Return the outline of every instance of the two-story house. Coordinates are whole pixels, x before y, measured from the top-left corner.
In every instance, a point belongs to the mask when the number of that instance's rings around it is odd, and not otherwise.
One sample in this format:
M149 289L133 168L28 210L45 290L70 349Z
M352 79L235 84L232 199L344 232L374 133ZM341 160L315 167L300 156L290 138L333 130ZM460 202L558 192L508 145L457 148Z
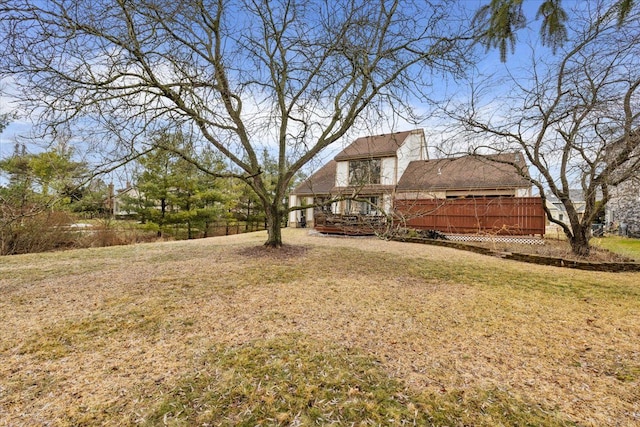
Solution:
M393 207L395 189L399 180L412 161L427 159L427 147L423 129L358 138L308 179L295 188L290 197L289 206L317 205L300 211L291 211L288 224L295 227L304 224L313 227L315 214L323 211L341 215L355 214L364 215L379 215L384 212L390 212Z
M388 217L409 227L439 230L452 233L471 232L500 232L518 234L544 234L544 215L541 198L531 196L531 185L524 156L517 152L494 155L471 155L428 160L426 140L422 129L403 132L358 138L309 178L294 189L290 198L290 207L308 206L304 209L292 210L288 221L291 226L309 226L329 232L337 232L366 234L372 232Z

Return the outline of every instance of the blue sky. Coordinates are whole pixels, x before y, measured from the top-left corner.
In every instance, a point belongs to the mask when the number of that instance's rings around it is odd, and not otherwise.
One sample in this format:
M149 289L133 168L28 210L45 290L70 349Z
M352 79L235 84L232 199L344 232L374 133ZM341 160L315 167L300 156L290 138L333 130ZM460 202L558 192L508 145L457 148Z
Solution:
M516 54L509 54L507 66L499 61L499 53L496 49L488 52L482 52L482 59L478 64L478 74L486 76L492 74L503 75L507 67L516 73L521 63L520 58L528 53L527 42L536 42L539 29L539 22L534 21L536 11L542 0L524 0L524 10L531 27L531 31L519 31L518 36L518 44L516 48ZM17 118L0 135L0 158L11 155L16 140L24 136L28 136L32 128L29 118ZM445 88L453 93L457 92L459 96L464 96L465 86L456 86L454 82L450 82L441 86L440 94L445 94ZM472 11L474 11L489 0L466 0L461 4ZM0 113L12 110L11 99L7 96L0 96ZM403 123L401 119L393 129L382 129L382 131L392 131L405 130L414 125ZM328 157L333 152L337 152L343 147L338 143L326 152ZM12 92L10 82L4 82L4 87L8 93ZM36 151L40 149L36 145L28 144L29 151ZM563 0L564 7L569 7L575 0ZM430 127L432 123L426 122L417 125L426 129ZM431 108L426 106L417 108ZM344 140L343 145L349 142Z

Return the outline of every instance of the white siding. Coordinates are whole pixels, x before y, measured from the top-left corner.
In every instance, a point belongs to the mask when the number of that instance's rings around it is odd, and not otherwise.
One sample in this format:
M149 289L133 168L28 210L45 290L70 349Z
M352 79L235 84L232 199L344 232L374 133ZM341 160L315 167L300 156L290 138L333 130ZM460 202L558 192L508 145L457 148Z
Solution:
M290 211L288 216L288 220L289 226L295 227L297 224L297 219L298 211ZM290 195L289 200L289 207L299 206L298 205L297 196L295 195Z
M397 163L398 167L396 173L395 181L393 185L397 184L397 182L403 174L411 161L428 159L426 148L426 143L423 132L422 130L415 130L405 140L402 146L397 150Z
M393 196L390 194L385 194L383 195L382 196L382 201L380 205L380 207L385 214L389 214L392 212L393 204Z
M396 175L395 171L396 165L396 159L392 157L388 158L381 158L381 175L380 184L385 185L396 185Z
M305 209L306 213L305 215L306 219L306 226L308 227L313 225L314 221L314 209L315 208L312 207ZM309 204L313 204L314 202L314 198L312 197L307 197L306 199L306 203Z
M446 192L444 191L427 192L421 191L416 191L408 192L405 191L396 193L396 198L399 200L411 200L430 199L437 198L441 199L446 198Z
M308 226L313 223L313 218L314 208L305 208L307 209L296 210L289 212L289 227L299 227L303 211L304 212L306 221ZM301 206L303 204L313 204L313 197L307 197L301 196L299 199L296 195L291 195L289 199L289 207Z
M339 187L344 187L348 186L349 182L349 161L343 161L341 162L337 162L336 171L336 176L335 185Z

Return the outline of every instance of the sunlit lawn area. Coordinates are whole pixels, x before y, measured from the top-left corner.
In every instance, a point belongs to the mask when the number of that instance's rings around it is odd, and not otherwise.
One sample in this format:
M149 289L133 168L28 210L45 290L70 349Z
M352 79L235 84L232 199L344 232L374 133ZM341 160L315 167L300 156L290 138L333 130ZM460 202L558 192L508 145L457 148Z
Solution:
M600 273L531 265L440 247L368 239L329 238L289 229L284 231L286 246L281 252L263 250L264 232L226 237L0 258L0 425L161 425L286 426L327 425L552 426L556 425L629 426L640 424L640 273Z
M622 255L626 256L635 260L640 261L640 239L615 236L608 236L606 237L593 239L593 244Z

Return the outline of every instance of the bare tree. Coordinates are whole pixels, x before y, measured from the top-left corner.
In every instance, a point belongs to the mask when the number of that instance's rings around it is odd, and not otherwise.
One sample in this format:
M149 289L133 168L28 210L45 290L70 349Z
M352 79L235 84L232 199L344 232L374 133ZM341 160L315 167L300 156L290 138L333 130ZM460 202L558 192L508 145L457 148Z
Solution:
M633 178L640 171L640 138L637 131L640 111L640 12L635 5L620 22L618 7L591 2L571 16L567 42L559 49L556 61L547 51L532 51L531 62L521 58L529 72L523 75L522 70L511 72L506 82L493 80L481 90L477 86L472 92L471 99L454 108L448 107L449 114L463 124L466 137L475 139L470 148L472 152L491 152L517 149L522 151L537 173L532 174L531 181L543 197L547 191L556 196L566 209L569 225L556 219L546 210L548 220L562 228L577 255L588 255L591 224L599 213L598 198L605 204L610 200L609 188ZM570 196L571 188L581 188L586 206L582 214Z
M101 130L100 144L137 151L154 139L147 135L167 127L188 127L199 134L203 143L225 155L231 165L225 175L248 182L263 204L268 220L268 247L281 246L281 221L286 217L285 192L296 172L326 147L342 138L362 117L370 121L382 120L391 110L410 114L410 102L422 102L435 74L459 71L462 64L465 22L452 14L460 10L447 1L409 1L239 0L49 0L5 0L0 7L0 50L0 76L13 76L23 100L51 128L72 122L83 129ZM260 152L266 147L277 155L278 175L274 190L264 183ZM198 157L183 153L184 158L206 171Z

